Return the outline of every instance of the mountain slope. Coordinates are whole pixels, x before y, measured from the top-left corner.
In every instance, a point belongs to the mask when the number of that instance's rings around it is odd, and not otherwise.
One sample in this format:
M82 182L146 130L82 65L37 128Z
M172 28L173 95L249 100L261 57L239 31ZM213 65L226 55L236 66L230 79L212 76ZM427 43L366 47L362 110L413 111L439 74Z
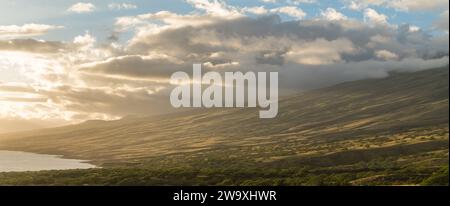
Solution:
M91 121L78 125L0 136L0 149L27 151L50 154L60 154L79 159L86 159L105 166L113 164L144 164L149 162L161 165L230 165L234 164L247 165L264 165L282 167L301 164L326 166L340 164L352 164L382 157L397 156L411 157L411 155L433 152L439 154L440 160L423 159L423 161L440 161L448 157L449 74L448 67L410 73L393 73L388 78L365 80L350 82L300 94L281 100L278 117L274 119L258 119L258 109L213 109L144 118L129 118L112 122Z

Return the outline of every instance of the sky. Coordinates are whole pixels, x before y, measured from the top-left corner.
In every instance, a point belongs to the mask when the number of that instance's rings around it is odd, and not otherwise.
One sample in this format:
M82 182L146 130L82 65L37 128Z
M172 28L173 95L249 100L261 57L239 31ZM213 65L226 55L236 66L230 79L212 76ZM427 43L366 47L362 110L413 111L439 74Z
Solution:
M135 0L113 1L100 0L92 1L62 0L58 1L42 0L0 0L0 133L5 125L21 125L26 128L76 123L91 119L113 120L129 115L150 115L171 111L168 96L173 86L169 84L168 78L174 71L192 71L192 63L202 63L206 71L278 71L280 75L280 89L288 93L303 91L358 79L386 77L393 70L413 71L448 65L449 4L447 0L256 0L193 0L139 1Z

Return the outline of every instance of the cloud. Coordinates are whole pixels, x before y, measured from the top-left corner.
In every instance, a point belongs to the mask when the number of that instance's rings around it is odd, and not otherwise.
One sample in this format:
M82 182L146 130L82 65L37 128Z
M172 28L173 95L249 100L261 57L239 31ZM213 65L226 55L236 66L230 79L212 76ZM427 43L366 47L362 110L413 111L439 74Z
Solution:
M60 26L52 25L40 24L25 24L21 26L15 25L8 25L4 26L0 25L0 39L13 38L30 37L43 35L54 29L60 29L64 27Z
M438 39L431 38L420 30L412 31L409 25L404 25L397 27L388 27L378 24L368 26L363 23L352 20L344 20L336 22L331 22L327 20L305 20L282 22L278 16L267 16L253 19L247 17L232 19L224 19L200 25L183 27L174 27L156 32L136 35L127 48L130 53L145 55L151 52L168 55L166 56L177 59L178 63L170 66L171 62L167 60L164 66L168 72L173 68L189 70L191 62L205 62L204 66L207 70L220 68L221 71L250 70L272 71L277 70L284 71L283 75L292 76L285 71L292 66L293 77L295 68L305 70L304 76L308 76L308 68L318 67L330 69L336 65L345 65L349 67L353 65L360 65L364 62L380 66L382 62L390 62L391 69L396 69L395 62L402 62L406 59L419 60L434 59L448 56L447 42L437 43ZM153 76L161 78L166 74L155 68L155 64L135 57L142 65L132 68L139 68L139 70L128 69L126 74L100 69L103 73L116 75L149 77ZM113 63L120 66L125 72L127 64L134 65L136 63L126 63L121 59L115 59L123 63ZM316 83L312 84L316 86L326 84L315 77ZM372 72L367 70L367 77L372 77ZM343 67L342 72L348 74L350 73ZM144 74L141 70L146 68L145 63L148 69ZM364 72L360 71L358 76L363 77ZM438 62L445 64L445 58ZM345 75L341 75L343 78L336 82L343 81ZM349 75L349 79L353 79L353 75ZM91 72L96 71L94 66Z
M123 56L111 58L105 61L95 62L84 64L79 67L79 71L90 73L97 73L102 74L115 75L124 77L137 78L145 78L152 79L156 81L160 80L165 82L170 77L172 73L189 68L189 64L184 64L180 61L166 56L150 56L130 55L128 56Z
M416 32L421 30L421 28L417 26L411 25L410 24L409 31L412 32Z
M218 65L230 65L224 68L232 70L236 67L231 66L230 62L238 62L240 69L274 69L278 68L282 70L288 65L295 65L299 68L306 68L310 66L345 64L349 64L366 61L381 62L407 59L408 58L432 58L443 57L437 54L448 54L448 48L434 46L435 39L431 39L421 31L411 32L409 25L401 26L397 28L376 24L369 27L364 24L348 20L332 23L328 21L314 20L305 20L289 22L281 22L277 16L255 18L243 18L218 21L211 24L197 26L193 28L189 27L181 27L150 34L137 36L130 43L128 50L131 52L144 54L150 52L164 53L186 63L188 66L190 62L212 62Z
M440 30L445 31L448 33L449 31L449 10L446 10L441 14L439 19L438 20L434 22L434 27Z
M347 8L355 10L361 10L371 6L380 6L390 8L392 8L403 11L421 11L440 10L444 8L448 8L449 4L448 0L342 0L347 4Z
M12 39L10 40L3 40L5 41L0 40L0 51L2 50L15 51L22 51L36 53L53 53L62 52L67 49L68 49L68 45L65 44L61 42L55 41L48 41L29 39Z
M241 13L250 14L260 15L279 14L283 14L298 19L303 19L307 14L302 10L301 9L294 6L288 6L280 7L269 9L267 9L263 6L259 6L257 7L245 7L241 9Z
M242 11L246 13L249 13L259 15L265 15L269 13L269 9L268 11L264 6L260 6L256 7L246 7L242 8Z
M393 0L395 1L390 1L387 5L394 8L402 10L411 11L415 11L434 10L438 10L444 8L448 8L449 4L449 1L445 0L413 0L415 1L407 0Z
M146 87L128 87L124 86L109 89L104 87L96 87L64 86L41 92L46 95L47 95L51 102L58 104L60 109L67 111L72 111L67 115L71 115L71 118L94 119L115 119L128 114L154 114L158 113L164 108L170 107L165 99L153 94L160 89L158 86L147 85ZM72 115L77 114L77 116Z
M261 2L268 3L275 3L279 0L260 0Z
M435 59L407 58L399 60L389 60L385 61L371 60L367 60L355 62L347 62L330 65L320 65L304 67L300 67L297 65L286 65L283 72L280 73L280 79L283 79L282 86L290 88L296 88L298 92L299 88L308 89L334 85L343 82L371 78L383 78L389 76L389 73L393 71L402 72L409 72L441 67L448 66L449 60L448 56L440 58Z
M225 19L231 19L237 17L224 17L216 16L208 14L203 15L197 14L190 14L182 15L167 11L158 11L160 12L143 14L135 16L130 16L120 17L116 19L115 24L118 31L123 31L134 27L137 31L141 30L143 34L144 33L148 33L159 32L170 27L171 28L187 26L195 26L209 24ZM161 26L156 22L161 22L167 25L165 26Z
M370 24L386 25L388 24L387 19L388 21L388 17L386 15L379 13L373 9L369 8L368 8L364 10L364 21L365 21Z
M0 81L0 92L12 92L29 93L34 93L36 92L34 88L24 83L1 83Z
M80 35L75 37L73 41L73 43L78 45L84 48L92 48L94 45L96 41L96 39L87 32L86 31L85 35Z
M301 91L359 79L385 77L392 71L413 71L448 65L448 35L435 36L411 25L387 26L388 17L373 10L366 8L366 20L370 24L346 17L335 9L329 8L321 12L321 18L305 19L306 14L297 7L289 9L257 7L240 8L228 5L221 1L203 1L189 1L197 10L186 15L167 11L120 17L116 19L113 32L116 39L125 32L133 37L123 43L114 41L103 42L87 32L77 36L71 41L64 42L27 39L0 40L0 71L9 70L19 73L27 84L0 84L0 92L3 99L0 103L0 117L11 116L23 118L28 117L52 120L62 119L74 122L90 119L115 119L131 114L157 114L171 111L168 96L172 88L167 80L174 71L192 72L192 63L203 63L203 71L278 71L280 76L280 93L285 94L289 91ZM279 14L295 16L294 20L284 20Z
M285 55L286 59L299 64L308 65L320 65L333 64L337 63L342 62L342 54L350 54L356 51L356 48L354 47L352 42L347 39L338 39L330 41L323 39L318 39L311 42L306 42L303 44L299 44L294 47Z
M284 6L286 7L280 7L269 10L273 13L284 14L298 19L302 19L307 15L304 11L297 7L293 6Z
M348 18L343 14L337 11L333 8L328 8L324 11L321 11L321 16L326 19L330 21L334 21L347 20Z
M91 3L86 3L81 2L74 4L70 7L67 10L67 11L77 13L87 13L92 12L96 9L95 5Z
M114 10L124 10L137 9L137 5L128 3L110 3L109 5L108 3L108 8Z
M317 0L287 0L288 3L291 4L295 5L306 4L310 4L317 3Z
M186 0L186 2L190 4L195 8L206 12L207 14L217 16L241 16L241 14L239 11L239 9L233 6L227 5L225 1L219 0Z
M380 51L376 51L375 54L376 57L382 60L398 60L398 55L392 52L385 50L378 50Z

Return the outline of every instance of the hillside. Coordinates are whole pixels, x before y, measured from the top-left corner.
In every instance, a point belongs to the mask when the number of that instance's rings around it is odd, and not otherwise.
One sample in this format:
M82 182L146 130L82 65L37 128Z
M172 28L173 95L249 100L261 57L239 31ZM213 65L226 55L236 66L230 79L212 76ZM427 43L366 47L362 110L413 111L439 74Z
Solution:
M4 135L0 136L0 149L25 151L49 154L62 154L68 157L90 160L95 164L105 167L128 166L149 166L162 169L183 167L198 168L231 168L235 167L293 168L297 167L330 168L344 171L357 168L367 168L369 164L387 164L394 168L414 167L420 165L428 176L448 163L449 79L449 71L447 67L410 73L393 73L387 78L356 81L303 93L281 100L278 117L274 119L259 119L257 109L223 109L203 110L144 118L128 118L111 122L97 121L89 121L82 124L52 129ZM355 179L352 181L378 181L377 176L371 176L372 179Z

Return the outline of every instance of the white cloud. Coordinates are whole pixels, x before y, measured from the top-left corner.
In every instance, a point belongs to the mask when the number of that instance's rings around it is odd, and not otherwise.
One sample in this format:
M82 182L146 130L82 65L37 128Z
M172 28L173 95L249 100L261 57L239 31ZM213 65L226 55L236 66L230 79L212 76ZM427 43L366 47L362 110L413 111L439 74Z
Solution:
M372 5L379 6L385 4L386 0L342 0L347 4L347 8L354 10L361 10L366 8Z
M369 8L368 8L364 10L364 21L368 22L367 23L379 25L387 25L388 23L388 18L386 15L379 13L373 9Z
M260 0L261 2L268 3L277 3L278 0Z
M380 51L376 51L375 56L376 54L376 57L382 60L397 60L399 59L398 55L392 52L385 50L378 50Z
M242 8L242 11L245 13L250 13L258 15L262 15L267 14L270 12L263 6L259 6L257 7L246 7Z
M210 24L222 20L235 17L225 17L212 15L208 15L190 14L182 15L167 11L158 11L160 12L143 14L135 16L130 16L120 17L116 19L115 25L118 31L123 31L132 28L134 28L142 34L158 33L164 30L171 28L176 28L186 26L197 26L201 25ZM159 21L165 24L155 24L151 21Z
M410 25L409 30L411 32L417 32L421 30L421 28L417 26L413 25Z
M137 5L128 3L112 3L108 5L109 10L110 9L117 10L124 10L137 9Z
M410 11L424 11L437 10L441 10L445 8L448 8L449 4L449 0L342 0L347 4L347 8L355 10L361 10L371 6L380 6L397 9L397 10Z
M435 10L438 10L444 8L448 8L449 4L449 0L393 0L386 2L387 6L401 10L412 11Z
M271 9L267 9L263 6L259 6L257 7L245 7L241 9L241 13L247 13L259 15L274 14L282 14L287 15L293 17L297 19L302 19L307 15L304 11L297 7L293 6L288 6L275 8Z
M77 13L88 13L94 11L96 7L95 6L95 5L91 3L86 3L80 2L75 4L74 4L66 11Z
M96 39L87 32L86 31L85 35L80 35L75 37L73 41L73 43L81 46L85 48L89 48L93 47L96 41Z
M333 8L328 8L324 11L321 11L321 16L325 19L332 21L334 21L347 20L348 18L343 14L337 11Z
M311 42L307 42L296 45L286 55L287 60L306 65L324 65L342 62L341 54L352 53L356 51L352 42L347 39L339 39L331 41L328 41L324 39L318 39Z
M304 11L297 7L293 6L284 6L286 7L281 7L275 8L270 10L270 12L274 13L283 14L293 17L297 18L298 19L302 19L307 15Z
M231 6L227 5L225 1L221 0L186 0L186 2L190 4L195 8L206 12L207 14L219 16L229 16L227 17L236 16L241 16L241 13L240 13L238 8Z
M47 33L51 30L63 28L62 26L49 25L43 24L25 24L21 26L15 25L10 25L4 26L0 25L0 39L8 38L29 37L37 36L42 35Z
M286 1L290 4L297 5L304 4L308 4L317 3L317 0L288 0Z
M349 1L346 7L352 10L361 10L363 6L360 4L354 1L350 1L350 3Z

